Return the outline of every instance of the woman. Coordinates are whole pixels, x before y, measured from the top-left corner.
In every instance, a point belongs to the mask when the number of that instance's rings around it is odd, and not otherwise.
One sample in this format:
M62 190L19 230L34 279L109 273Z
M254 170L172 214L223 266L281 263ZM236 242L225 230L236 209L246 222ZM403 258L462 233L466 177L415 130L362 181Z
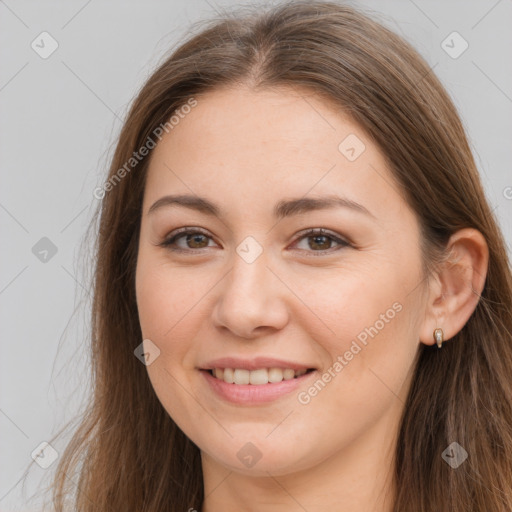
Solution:
M286 510L503 512L512 510L512 293L512 281L504 241L488 204L459 117L445 90L423 59L401 38L351 7L325 2L283 3L262 13L225 16L185 42L156 70L136 97L121 133L108 178L95 192L102 200L94 294L92 352L95 387L88 412L60 461L54 489L54 507L61 512L75 472L79 478L73 511L277 511Z

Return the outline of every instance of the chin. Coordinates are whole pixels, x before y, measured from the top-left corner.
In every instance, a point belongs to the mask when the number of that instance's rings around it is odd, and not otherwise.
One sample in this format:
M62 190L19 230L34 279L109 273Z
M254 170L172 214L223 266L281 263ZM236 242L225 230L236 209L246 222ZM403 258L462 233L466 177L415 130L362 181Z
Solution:
M257 477L279 476L288 474L307 469L314 465L316 461L311 461L298 453L296 447L290 446L273 446L268 439L259 443L249 441L242 443L238 443L234 441L230 441L228 446L219 450L208 450L208 457L215 459L216 463L221 465L230 471L240 474ZM242 445L235 452L232 447L238 444ZM201 456L205 457L205 452L201 451Z

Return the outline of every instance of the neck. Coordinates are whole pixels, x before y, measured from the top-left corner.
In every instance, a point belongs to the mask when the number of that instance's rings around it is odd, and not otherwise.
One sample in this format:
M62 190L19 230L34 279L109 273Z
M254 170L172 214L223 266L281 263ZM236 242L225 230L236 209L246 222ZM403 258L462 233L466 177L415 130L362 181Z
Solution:
M288 512L292 510L306 510L310 512L333 510L344 512L392 512L395 489L393 480L394 462L394 453L398 428L395 414L390 414L371 427L352 444L334 452L327 458L306 470L275 476L269 471L267 476L250 476L229 470L201 451L205 497L201 512L237 512L241 510L249 512Z

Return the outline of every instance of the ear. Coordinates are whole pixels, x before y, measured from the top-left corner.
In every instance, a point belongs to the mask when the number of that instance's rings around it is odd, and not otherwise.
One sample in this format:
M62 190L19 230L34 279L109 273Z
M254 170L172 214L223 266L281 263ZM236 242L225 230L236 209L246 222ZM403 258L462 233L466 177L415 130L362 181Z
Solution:
M447 244L448 257L436 274L429 278L429 290L425 313L425 317L420 329L420 341L427 345L435 344L433 333L434 329L439 328L443 330L445 342L456 335L465 325L474 311L479 301L486 279L489 255L488 247L484 237L477 229L465 228L453 234Z

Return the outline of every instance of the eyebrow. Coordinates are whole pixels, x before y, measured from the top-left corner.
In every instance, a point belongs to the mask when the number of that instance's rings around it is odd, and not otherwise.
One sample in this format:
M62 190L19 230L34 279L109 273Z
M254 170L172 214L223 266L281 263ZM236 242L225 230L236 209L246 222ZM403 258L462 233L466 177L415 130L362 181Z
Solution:
M348 208L376 219L376 217L364 206L350 199L334 195L328 195L316 198L308 198L304 197L295 199L283 200L279 201L275 206L273 212L274 217L278 219L306 213L317 210L328 209L332 209L338 207ZM168 195L160 198L149 208L148 215L164 207L179 206L195 210L210 216L223 217L224 215L222 208L205 198L199 196L182 194L183 195Z

